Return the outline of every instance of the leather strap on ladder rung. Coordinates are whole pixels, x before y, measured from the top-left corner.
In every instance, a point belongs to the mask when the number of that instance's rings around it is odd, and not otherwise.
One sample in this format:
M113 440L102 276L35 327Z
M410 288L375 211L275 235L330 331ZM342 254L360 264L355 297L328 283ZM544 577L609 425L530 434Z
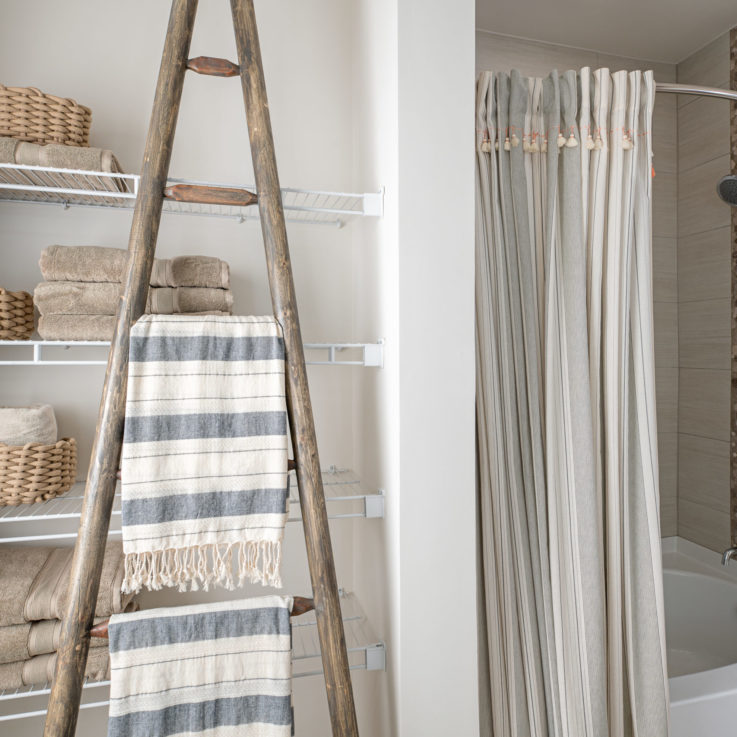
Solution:
M247 206L255 204L258 200L257 194L247 190L236 188L214 187L199 185L176 184L164 189L164 195L166 199L180 202L234 206Z
M240 72L240 67L229 60L218 58L201 56L187 60L187 69L200 74L211 76L230 77L237 76Z

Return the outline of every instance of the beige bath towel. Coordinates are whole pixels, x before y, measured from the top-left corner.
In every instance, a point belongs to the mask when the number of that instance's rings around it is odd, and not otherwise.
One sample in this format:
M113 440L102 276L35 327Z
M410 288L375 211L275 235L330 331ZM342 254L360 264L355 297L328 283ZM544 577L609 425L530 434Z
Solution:
M56 667L57 653L36 656L29 659L0 665L0 690L20 688L24 686L41 686L52 681ZM108 649L97 647L89 651L85 673L91 680L104 680L110 677Z
M17 145L20 142L16 139L8 137L0 137L0 163L15 164L15 153Z
M39 404L26 407L0 407L0 442L10 445L19 446L34 442L49 445L57 442L57 425L53 407L47 404Z
M48 281L97 282L122 282L127 263L128 251L121 249L98 246L65 246L53 245L43 250L39 262L43 278ZM159 287L205 287L221 289L228 289L230 285L228 264L215 257L205 256L181 256L165 260L156 259L153 266L150 286Z
M62 622L58 620L45 620L45 621L0 627L0 664L26 660L34 656L52 653L58 649L60 638ZM99 647L108 645L104 638L90 638L90 647ZM94 621L95 625L104 619L97 617Z
M113 282L86 282L53 281L39 283L34 290L34 301L42 315L52 314L109 315L116 314L123 285ZM232 310L233 299L231 290L194 287L150 287L148 292L146 312L154 314L167 314L218 311L229 315Z
M13 625L42 620L60 619L64 611L69 593L68 586L73 550L69 548L49 548L0 546L0 626ZM129 595L122 595L120 590L123 576L122 542L112 540L106 547L100 586L95 611L97 616L104 617L123 611L133 598Z
M112 339L116 317L109 315L76 315L53 314L41 316L37 327L39 335L45 340L72 341L108 341ZM214 311L200 313L190 313L194 315L224 315L229 313Z
M29 166L39 166L99 172L123 173L118 160L111 151L92 147L82 147L57 144L39 144L3 137L0 141L0 163L8 163ZM129 191L129 185L125 180L119 179L103 178L95 183L95 188L111 191Z

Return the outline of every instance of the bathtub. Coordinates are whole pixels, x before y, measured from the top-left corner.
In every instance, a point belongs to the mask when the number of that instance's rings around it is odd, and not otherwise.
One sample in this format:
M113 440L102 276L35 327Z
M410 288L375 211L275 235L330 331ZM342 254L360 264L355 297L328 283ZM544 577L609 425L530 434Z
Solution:
M718 554L679 538L667 538L663 543L664 586L667 652L671 703L671 737L720 737L737 733L737 560L725 569Z

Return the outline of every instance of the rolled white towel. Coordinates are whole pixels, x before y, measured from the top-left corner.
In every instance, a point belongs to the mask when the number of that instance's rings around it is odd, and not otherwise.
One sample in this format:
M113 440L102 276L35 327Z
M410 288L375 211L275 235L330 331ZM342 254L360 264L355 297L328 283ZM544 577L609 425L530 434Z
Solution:
M0 407L0 442L14 446L22 446L32 442L49 445L57 442L57 424L53 407L47 404L40 404L23 407Z

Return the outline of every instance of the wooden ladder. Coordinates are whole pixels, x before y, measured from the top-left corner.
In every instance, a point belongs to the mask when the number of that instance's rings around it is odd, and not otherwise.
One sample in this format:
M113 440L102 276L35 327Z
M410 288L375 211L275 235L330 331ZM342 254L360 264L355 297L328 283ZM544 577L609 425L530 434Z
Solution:
M134 210L129 243L129 258L109 357L72 566L68 604L64 614L54 683L51 691L44 731L45 737L73 737L76 727L89 643L121 453L131 324L144 313L164 198L223 204L248 204L258 201L274 315L282 327L286 356L287 407L298 482L308 558L333 736L358 737L357 724L310 397L286 232L253 0L231 0L239 66L225 60L204 57L188 60L188 56L198 0L173 0L145 148L140 187ZM241 190L188 186L166 187L177 118L186 69L208 75L241 77L255 177L258 195Z

